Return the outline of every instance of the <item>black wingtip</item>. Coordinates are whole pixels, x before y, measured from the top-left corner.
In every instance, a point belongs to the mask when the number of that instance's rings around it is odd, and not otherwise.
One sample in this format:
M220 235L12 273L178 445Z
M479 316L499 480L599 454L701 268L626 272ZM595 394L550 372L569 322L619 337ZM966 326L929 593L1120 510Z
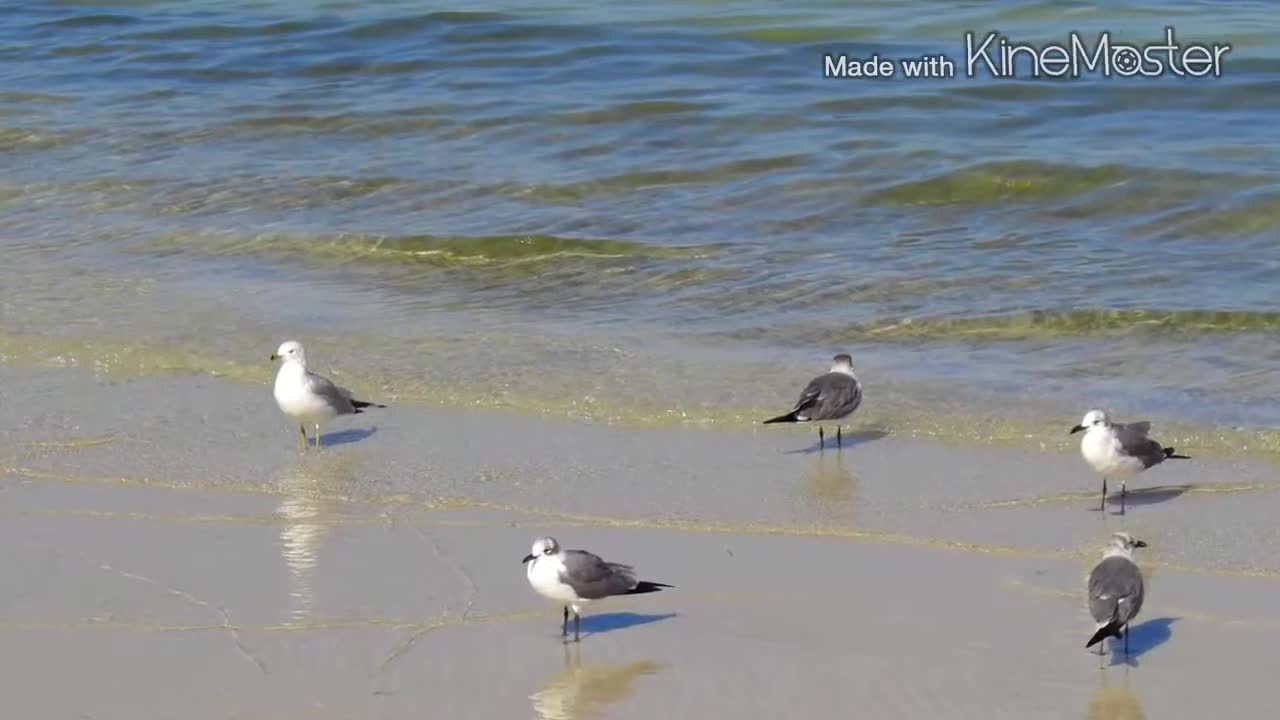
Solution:
M657 592L664 588L670 588L674 586L662 583L646 581L641 581L632 589L625 594L641 594Z
M1118 639L1122 637L1120 630L1120 624L1112 622L1098 629L1086 644L1085 648L1089 648L1099 643L1107 637L1114 637Z
M1174 447L1166 447L1162 449L1167 460L1168 459L1191 459L1190 456L1176 454Z
M386 405L378 404L364 401L352 400L352 405L356 410L357 414L363 408L373 407L374 408L386 408Z
M763 421L762 424L785 423L793 423L797 421L795 412L786 414Z

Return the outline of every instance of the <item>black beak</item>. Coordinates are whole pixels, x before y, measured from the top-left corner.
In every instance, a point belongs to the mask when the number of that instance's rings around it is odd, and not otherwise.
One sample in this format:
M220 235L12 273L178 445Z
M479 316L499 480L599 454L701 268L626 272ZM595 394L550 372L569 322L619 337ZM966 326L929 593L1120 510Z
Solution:
M1147 547L1147 543L1141 540L1135 540L1133 544L1137 548L1143 548Z
M280 360L281 356L277 354L273 353L269 356L269 360L274 361Z
M1074 434L1085 430L1085 427L1082 425L1075 425L1069 432L1069 434Z
M522 559L522 564L526 564L531 561L535 559L536 556L533 554L529 554Z

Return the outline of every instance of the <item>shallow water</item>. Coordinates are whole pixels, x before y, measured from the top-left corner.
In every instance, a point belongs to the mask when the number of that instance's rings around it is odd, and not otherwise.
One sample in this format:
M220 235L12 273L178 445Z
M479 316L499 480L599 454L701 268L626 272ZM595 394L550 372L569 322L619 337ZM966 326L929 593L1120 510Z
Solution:
M1208 427L1280 425L1280 353L1272 340L1280 324L1277 189L1280 143L1271 123L1280 103L1280 55L1265 3L953 4L803 3L782 9L759 2L498 4L492 12L424 11L418 3L0 3L0 251L4 252L0 353L125 372L202 370L259 381L258 361L286 336L300 336L349 381L399 396L451 403L514 406L613 420L739 422L783 402L838 349L852 351L868 385L868 417L963 435L952 420L971 410L1037 429L1095 405ZM894 56L963 52L963 32L997 29L1018 41L1044 41L1106 29L1137 43L1160 40L1165 24L1178 27L1180 41L1231 42L1223 77L1209 80L822 80L821 53Z

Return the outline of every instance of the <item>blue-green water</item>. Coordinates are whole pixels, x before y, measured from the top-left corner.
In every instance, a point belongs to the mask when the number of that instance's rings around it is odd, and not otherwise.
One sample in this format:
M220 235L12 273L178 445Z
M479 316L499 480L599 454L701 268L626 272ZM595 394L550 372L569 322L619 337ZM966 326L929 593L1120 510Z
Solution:
M563 394L549 367L588 372L630 363L658 369L633 384L621 372L588 394L692 403L704 415L787 396L837 350L848 350L874 382L927 400L959 392L999 403L1035 399L1074 419L1094 404L1208 424L1280 425L1280 185L1280 49L1272 3L622 2L503 3L483 12L408 2L0 2L0 236L3 333L118 338L236 358L260 351L255 343L294 335L330 343L359 332L363 356L388 376L432 364L440 382L494 352L505 354L504 393ZM1020 42L1062 41L1071 30L1143 43L1161 40L1167 25L1185 42L1231 43L1221 79L823 79L822 53L961 56L965 31L999 31ZM397 358L396 345L447 334L449 350L433 358ZM156 308L138 299L150 293L189 300Z

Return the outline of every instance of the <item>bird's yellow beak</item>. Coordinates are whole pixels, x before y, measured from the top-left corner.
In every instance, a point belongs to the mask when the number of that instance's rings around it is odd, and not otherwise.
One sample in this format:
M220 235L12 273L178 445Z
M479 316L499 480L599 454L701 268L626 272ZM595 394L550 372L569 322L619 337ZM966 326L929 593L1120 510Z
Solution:
M281 356L275 353L273 353L269 356L269 360L274 361L280 360Z

